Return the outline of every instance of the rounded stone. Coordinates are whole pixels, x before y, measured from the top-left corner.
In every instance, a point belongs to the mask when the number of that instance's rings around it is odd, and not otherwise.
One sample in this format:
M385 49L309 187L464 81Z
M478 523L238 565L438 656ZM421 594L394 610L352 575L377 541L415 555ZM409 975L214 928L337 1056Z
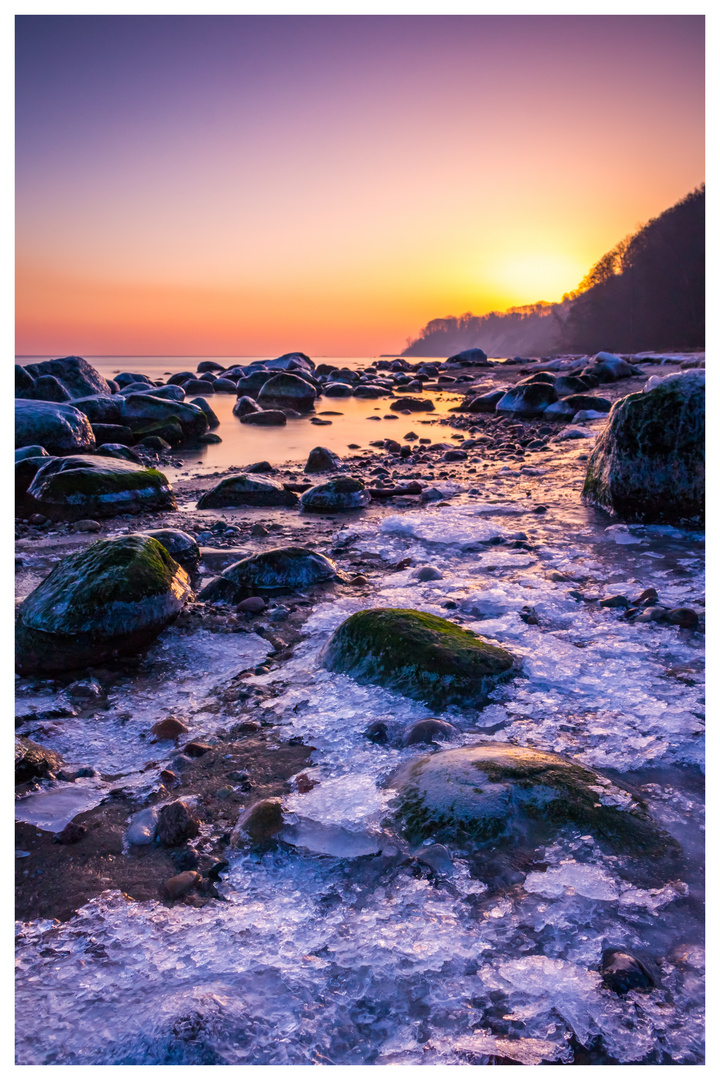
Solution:
M288 372L283 372L269 378L263 385L258 394L258 402L262 407L287 408L295 409L299 412L306 412L313 409L316 396L316 391L314 386L299 376Z
M162 887L162 895L165 900L169 901L173 901L181 898L197 887L202 879L202 875L197 871L189 870L178 874L165 881Z
M559 399L555 387L550 384L542 382L536 382L517 386L508 391L497 403L496 408L497 412L503 412L517 415L524 418L530 418L541 415L548 406Z
M517 664L512 654L445 619L421 611L393 608L376 608L354 613L338 627L323 650L322 662L329 670L350 675L359 682L378 684L425 702L434 708L443 709L452 704L481 707L486 704L490 689L516 674Z
M268 798L255 803L246 810L241 816L232 835L231 841L235 846L248 839L254 844L265 844L271 842L284 827L284 820L280 798Z
M193 572L199 564L201 556L200 549L194 537L182 530L178 529L165 528L154 530L148 530L141 534L155 538L182 567L189 572Z
M417 721L406 728L403 737L403 745L428 744L438 739L443 740L451 739L458 733L456 728L450 723L434 718L430 718Z
M182 799L161 806L158 814L157 829L157 839L163 845L169 847L176 847L199 834L200 821L193 807Z
M75 521L80 519L109 517L138 510L176 509L177 505L171 487L164 474L156 470L114 458L73 455L49 460L36 473L27 490L26 499L28 510L40 512L53 520Z
M311 450L306 464L304 470L305 473L314 473L332 471L338 469L341 463L339 458L335 453L324 447L316 447Z
M268 507L273 506L291 507L297 505L299 499L295 493L284 488L282 484L270 478L258 478L245 474L241 474L225 478L212 489L201 496L197 504L198 509L244 506Z
M390 405L390 410L394 412L410 412L435 411L434 403L429 399L424 399L409 397L404 397L400 400L393 401Z
M248 412L240 416L241 423L259 426L283 426L287 424L287 418L283 411L267 409L254 412Z
M319 485L312 487L301 496L300 505L302 510L317 513L331 513L359 509L363 508L369 504L370 498L363 481L347 477L339 477Z
M227 599L237 604L250 597L267 596L303 588L334 579L338 576L337 566L324 555L302 547L282 547L268 550L246 558L230 566L198 595L201 600L219 597L217 582ZM214 585L216 597L207 595Z
M17 399L15 403L15 444L16 448L40 444L51 454L70 454L95 448L95 440L89 420L83 412L69 404L40 401L29 401Z

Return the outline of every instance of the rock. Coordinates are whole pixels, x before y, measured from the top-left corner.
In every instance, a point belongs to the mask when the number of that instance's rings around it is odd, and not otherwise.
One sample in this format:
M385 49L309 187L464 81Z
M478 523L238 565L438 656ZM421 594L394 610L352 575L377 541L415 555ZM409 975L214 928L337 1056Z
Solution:
M418 568L414 571L412 576L418 580L423 582L428 581L441 580L443 576L442 572L431 566L424 566Z
M198 871L192 870L188 870L174 876L165 881L161 890L161 897L167 901L174 901L180 899L198 886L202 880L202 876Z
M153 842L156 836L159 811L157 807L153 806L144 809L133 816L125 833L125 838L128 843L137 846L144 846Z
M208 418L200 406L189 403L170 400L148 393L132 393L122 401L122 421L138 435L156 434L162 437L166 437L162 430L156 430L158 425L180 426L183 440L192 441L206 433L209 427Z
M393 401L390 406L390 410L394 412L403 412L407 411L411 412L434 411L435 409L434 403L429 399L422 399L410 397L403 397L402 399Z
M92 519L83 519L75 522L74 527L74 532L84 532L93 533L101 531L101 523Z
M237 846L248 837L253 844L267 844L281 831L285 824L282 809L281 799L277 798L268 798L255 803L242 814L231 837L231 844Z
M642 592L640 596L631 602L632 606L641 608L653 606L658 602L658 594L654 587L650 587Z
M632 366L616 355L606 352L598 352L591 362L581 373L581 377L588 375L596 378L602 383L606 383L629 377L633 372Z
M463 361L469 362L478 366L490 366L487 355L483 350L478 347L474 347L462 351L448 358L447 363L459 363Z
M147 530L142 534L156 539L172 557L178 563L190 574L196 570L201 558L200 548L194 538L186 532L179 529L165 528L154 530Z
M299 547L283 547L268 550L241 560L227 568L219 578L214 579L198 596L201 600L210 598L206 594L216 582L223 582L220 587L231 602L238 604L248 598L293 591L338 577L337 568L333 562L324 556L307 548Z
M16 627L16 669L22 675L69 670L101 662L119 655L133 654L150 643L177 616L191 592L188 575L155 539L135 534L96 542L62 559L48 576L19 606Z
M261 523L255 523L252 527L249 534L253 537L263 537L269 535L269 530L264 527Z
M625 596L617 594L602 600L599 602L601 607L614 608L626 608L630 607L630 602Z
M40 400L56 402L65 402L70 401L72 396L59 380L55 376L49 375L43 375L36 379L32 393L32 398L36 400Z
M199 442L203 444L219 444L223 441L221 437L214 433L209 432L199 437Z
M592 411L602 415L609 413L612 403L607 399L584 394L574 394L553 403L544 410L543 416L549 419L558 419L571 418L581 411Z
M291 507L298 504L298 497L294 492L286 490L283 485L269 478L257 479L246 474L241 474L226 478L209 491L205 492L197 502L197 509L242 506L246 505L260 507L278 506Z
M592 437L594 433L578 428L566 428L553 437L552 442L562 442L562 441Z
M183 389L187 395L205 395L214 393L214 384L210 381L194 379L190 379L184 384ZM232 390L235 391L234 385Z
M240 416L241 423L262 426L282 426L287 424L287 418L284 412L277 410L263 410L255 412L249 412Z
M188 727L181 721L173 716L169 716L160 721L156 722L151 729L151 733L158 741L175 740L181 735L188 732Z
M140 457L131 449L121 444L106 443L98 447L97 452L99 456L108 457L113 457L117 459L127 461L136 464L142 464Z
M129 446L133 444L136 440L130 428L123 425L97 424L91 424L97 447L105 443L114 443Z
M323 388L323 394L328 397L348 397L352 395L353 391L351 386L342 382L328 382Z
M189 742L181 749L184 754L191 758L198 758L203 756L214 748L209 744L198 741Z
M48 453L43 446L34 445L15 449L15 463L26 458L39 457L49 457Z
M197 836L199 832L200 821L191 805L182 799L162 806L159 811L157 825L157 840L166 847L176 847Z
M115 376L115 381L119 387L124 388L129 385L136 383L141 383L150 388L155 386L147 375L137 373L121 372ZM192 373L182 373L188 378L194 377Z
M239 396L233 408L233 415L241 418L253 413L257 413L262 411L260 407L252 397L246 396Z
M85 415L92 425L109 425L120 426L122 419L122 400L116 397L109 397L102 395L93 395L72 400L71 405Z
M268 461L260 461L246 467L245 472L252 474L270 474L276 471L274 467Z
M549 372L541 372L536 373L529 377L520 381L517 385L521 386L538 382L545 383L549 385L554 385L556 380L554 375Z
M386 745L389 741L387 724L383 721L373 721L365 730L363 733L366 738L373 743L379 745Z
M51 402L16 400L15 405L15 447L24 447L38 444L46 448L48 454L70 454L80 451L94 450L95 442L90 423L85 415L71 405Z
M466 460L468 457L467 451L460 449L450 449L443 454L442 459L444 461L450 462Z
M537 382L518 386L508 390L498 402L496 408L498 412L510 413L525 418L530 418L542 415L548 406L558 400L557 392L551 384Z
M594 420L606 418L608 414L593 410L580 410L574 415L574 420L579 423Z
M458 748L416 758L402 766L389 783L398 793L394 811L406 837L413 844L428 839L454 844L521 844L546 842L557 829L569 824L591 833L620 851L658 854L673 844L651 820L644 803L619 785L573 759L510 744L491 743Z
M616 949L605 949L602 955L601 968L602 980L607 987L619 995L624 995L633 990L641 990L650 989L657 985L648 967L630 953Z
M403 436L404 440L409 441L415 441L418 439L418 435L415 432L411 431Z
M667 523L704 520L704 448L705 432L704 371L689 371L675 377L671 376L647 393L632 394L614 403L607 426L598 437L590 457L583 492L583 498L629 520Z
M219 374L224 372L225 368L217 362L212 360L205 360L198 363L196 370L199 375L206 372L213 372Z
M240 611L253 614L259 614L265 609L266 603L261 597L255 596L246 598L237 605L237 610Z
M48 460L53 460L46 455L39 457L27 457L17 460L15 466L15 499L17 510L27 512L24 506L24 502L27 491L37 473Z
M669 624L678 626L685 629L693 629L697 627L699 622L699 618L697 612L690 608L680 607L669 610L667 614L665 620Z
M133 445L142 447L146 450L154 451L157 454L170 450L172 447L171 443L158 435L147 435Z
M26 492L26 508L44 514L53 520L73 521L85 518L105 518L138 510L176 509L177 505L171 487L164 474L156 470L116 459L98 456L88 457L78 455L50 459L38 469Z
M481 707L487 703L489 691L496 685L512 677L517 671L516 659L508 652L442 618L419 611L393 608L377 608L358 612L347 619L337 628L320 655L327 670L349 674L361 683L378 684L425 702L434 708L443 709L452 704Z
M314 473L332 471L338 469L341 463L340 458L334 453L328 449L323 447L315 447L310 453L304 469L304 473Z
M44 779L53 778L62 766L62 759L59 754L34 742L27 738L20 736L15 736L15 781L16 785L35 779Z
M32 375L21 365L15 364L15 388L16 396L20 395L26 392L33 392L35 380Z
M575 394L584 394L589 388L588 382L580 377L566 375L556 377L553 383L554 387L560 398Z
M76 843L83 839L87 833L87 827L73 821L65 825L61 831L53 835L53 843L66 845Z
M466 399L463 403L462 410L472 413L492 413L496 411L496 407L498 403L505 395L507 391L501 390L497 390L478 396Z
M297 375L285 372L273 376L264 383L258 394L258 404L263 408L291 408L301 413L311 411L314 407L316 395L315 387Z
M27 365L24 371L36 381L48 376L54 377L66 390L70 398L79 398L89 395L99 394L110 396L111 391L106 380L98 373L94 367L81 357L70 356L62 358L49 360L34 364Z
M370 495L365 490L365 486L363 481L347 477L338 477L309 489L300 497L300 506L303 511L318 513L331 513L359 509L368 505L370 501Z
M353 391L353 396L362 399L377 399L388 396L390 392L386 387L368 383L357 386ZM412 388L418 391L422 391L422 386L418 384Z
M453 738L458 733L456 728L451 724L435 718L417 721L406 728L403 737L404 745L428 744L433 742L437 739L445 740Z

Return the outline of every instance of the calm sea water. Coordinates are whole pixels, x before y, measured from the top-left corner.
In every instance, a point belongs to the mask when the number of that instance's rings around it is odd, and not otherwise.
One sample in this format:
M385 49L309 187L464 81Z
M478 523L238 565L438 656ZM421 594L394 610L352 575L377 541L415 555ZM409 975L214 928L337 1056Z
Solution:
M443 392L432 394L436 412L403 416L390 413L388 399L366 400L354 398L323 398L317 402L315 415L332 422L327 426L312 425L308 418L289 420L286 426L262 428L242 424L231 412L237 398L231 394L213 394L208 399L221 424L216 430L223 443L178 453L185 465L193 464L193 472L203 474L264 460L275 464L287 461L304 461L313 447L323 446L339 454L347 453L348 444L356 444L364 448L372 441L390 437L399 439L412 429L420 435L433 432L440 417L447 415L449 407L457 403L460 395ZM173 373L196 370L201 361L210 359L229 367L235 364L247 364L266 357L135 356L86 356L87 360L107 379L123 371L145 374L152 379L166 379ZM369 366L376 357L321 357L318 362L331 363L357 370ZM50 358L46 356L16 357L16 361L25 365ZM171 480L177 477L178 471L167 467L166 472Z

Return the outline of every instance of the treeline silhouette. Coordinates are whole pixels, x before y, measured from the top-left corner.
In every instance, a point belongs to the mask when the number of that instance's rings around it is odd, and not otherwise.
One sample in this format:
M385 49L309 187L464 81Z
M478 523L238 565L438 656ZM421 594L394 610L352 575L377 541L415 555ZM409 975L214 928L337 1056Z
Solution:
M593 267L574 292L565 295L559 303L540 303L477 317L470 313L431 320L408 345L403 356L449 356L465 348L480 347L489 355L545 355L557 351L594 352L604 349L627 352L705 347L705 191L704 184L606 253Z

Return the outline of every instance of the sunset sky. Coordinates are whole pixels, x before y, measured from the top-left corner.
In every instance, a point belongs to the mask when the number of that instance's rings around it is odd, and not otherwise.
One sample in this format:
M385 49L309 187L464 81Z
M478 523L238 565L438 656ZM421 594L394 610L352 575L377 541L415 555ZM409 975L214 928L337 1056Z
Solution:
M431 318L561 298L614 243L704 181L704 19L693 16L172 16L21 16L17 24L17 353L262 355L300 349L312 355L374 355L399 349Z

